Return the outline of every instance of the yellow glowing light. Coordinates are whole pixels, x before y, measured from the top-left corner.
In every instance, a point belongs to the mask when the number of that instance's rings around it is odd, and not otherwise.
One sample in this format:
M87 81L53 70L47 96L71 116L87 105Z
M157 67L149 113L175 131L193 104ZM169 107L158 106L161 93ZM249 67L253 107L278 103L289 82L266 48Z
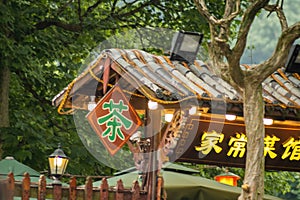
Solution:
M265 118L263 119L264 125L272 125L274 121L272 120L274 119Z
M173 115L174 114L165 114L165 121L170 122L172 121Z
M226 114L225 117L227 120L232 121L236 120L237 116L235 115L230 114Z
M150 100L148 102L148 108L151 110L156 110L158 107L158 103Z

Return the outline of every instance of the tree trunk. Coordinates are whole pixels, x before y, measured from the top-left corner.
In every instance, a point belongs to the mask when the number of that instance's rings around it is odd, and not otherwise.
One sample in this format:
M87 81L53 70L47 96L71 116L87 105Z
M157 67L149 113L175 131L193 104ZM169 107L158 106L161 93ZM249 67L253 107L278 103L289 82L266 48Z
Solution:
M262 88L260 84L258 87L253 86L250 81L247 82L250 83L245 86L243 94L244 102L244 115L246 127L247 143L247 152L244 182L242 186L243 190L239 200L262 200L264 195L264 170L265 166L264 151L264 141L265 131L263 122L264 112L264 103L262 95Z
M9 127L9 91L10 73L9 68L5 66L5 67L0 68L0 129ZM1 136L4 134L0 134L0 161L2 157L2 140Z

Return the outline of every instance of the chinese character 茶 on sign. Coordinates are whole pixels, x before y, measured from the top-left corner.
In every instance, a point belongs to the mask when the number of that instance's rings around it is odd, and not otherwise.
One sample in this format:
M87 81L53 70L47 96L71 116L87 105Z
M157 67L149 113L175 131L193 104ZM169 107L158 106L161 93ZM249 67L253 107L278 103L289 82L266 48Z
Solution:
M87 118L92 127L97 134L104 145L111 155L113 155L127 142L130 137L137 129L142 123L139 117L134 109L130 104L126 97L122 91L119 86L115 86L100 100L94 110L91 111L87 116Z

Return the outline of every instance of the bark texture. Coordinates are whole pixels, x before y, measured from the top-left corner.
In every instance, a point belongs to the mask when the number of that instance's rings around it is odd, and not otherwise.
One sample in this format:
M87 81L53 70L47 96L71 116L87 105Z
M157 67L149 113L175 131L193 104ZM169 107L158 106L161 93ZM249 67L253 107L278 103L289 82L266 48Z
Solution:
M264 193L264 137L265 133L263 121L264 113L264 103L262 95L262 82L277 69L284 66L286 61L289 50L296 39L300 37L300 22L297 22L289 27L283 11L283 1L278 1L275 3L269 0L244 1L245 8L241 8L242 1L238 0L226 0L224 14L220 18L216 18L212 11L209 10L209 4L203 0L193 0L200 14L205 18L209 25L210 31L210 44L209 46L210 66L215 73L229 83L241 94L243 94L244 115L246 129L247 141L247 153L245 174L242 194L238 200L259 200L263 199ZM240 66L241 58L246 48L249 31L255 18L262 9L276 13L280 23L282 30L275 49L271 57L265 61L257 65L249 66L243 71ZM232 38L230 31L232 27L233 20L238 18L241 20L236 38ZM233 45L229 42L236 39L236 41Z
M8 67L3 67L1 68L0 69L0 131L2 127L3 128L9 127L9 88L10 76L10 72ZM2 157L2 137L1 139L2 134L0 134L0 160Z
M264 150L264 141L265 131L263 122L264 110L264 102L262 96L262 88L260 84L258 87L253 86L253 84L247 84L243 93L244 101L244 117L246 126L247 144L247 152L244 182L242 186L243 190L239 200L262 200L264 193L264 171L265 167Z

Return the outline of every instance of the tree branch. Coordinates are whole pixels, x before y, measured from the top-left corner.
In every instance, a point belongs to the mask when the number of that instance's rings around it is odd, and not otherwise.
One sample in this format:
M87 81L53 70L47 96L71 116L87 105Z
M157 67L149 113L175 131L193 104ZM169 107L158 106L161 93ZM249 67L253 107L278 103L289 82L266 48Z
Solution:
M208 9L204 1L202 0L194 0L194 2L200 14L207 20L210 25L216 25L217 23L217 19L212 15L210 13L208 10Z
M88 7L86 11L83 15L83 17L85 17L100 5L101 1L102 0L98 0L96 3L89 7Z
M238 15L240 11L240 0L230 0L226 1L225 11L222 19L218 20L218 23L221 24L220 31L218 38L215 38L220 42L227 42L229 37L230 37L230 27L232 20L234 20ZM235 11L234 9L235 7Z
M240 60L246 46L247 41L247 37L249 33L250 28L257 14L262 8L266 6L269 1L270 0L257 0L259 1L254 1L254 3L250 5L246 11L245 12L242 19L241 26L239 30L237 41L233 49L233 54L231 55L239 60Z
M286 30L288 27L288 25L287 20L283 11L283 8L281 4L281 6L277 5L268 5L264 7L264 9L270 12L268 16L273 12L275 11L280 22L282 31Z
M74 0L69 0L69 1L65 3L62 7L59 8L55 16L59 16L72 2Z
M77 2L78 6L78 10L77 11L78 15L78 19L79 19L81 25L82 25L83 19L81 13L82 12L81 7L81 0L78 0Z
M298 22L284 30L278 40L275 50L270 58L268 59L264 62L258 65L253 72L254 77L255 76L259 74L261 75L256 77L261 77L262 81L270 75L276 70L281 67L284 67L285 64L289 53L289 51L293 44L296 39L300 38L300 22Z
M56 26L64 29L65 30L73 32L78 32L82 31L82 26L78 24L70 24L64 23L60 21L52 20L45 20L47 21L43 21L36 24L35 26L37 30L42 30L51 26Z
M194 0L198 10L203 17L209 22L211 37L210 49L209 54L212 65L213 71L236 88L236 89L240 91L239 84L243 86L243 75L239 66L239 62L233 62L233 60L229 60L229 64L224 63L224 55L228 59L232 53L230 47L227 42L229 37L231 21L237 16L240 11L240 0L236 1L230 0L226 2L226 6L224 14L222 19L216 19L213 15L209 13L208 9L205 4L204 0Z
M118 0L114 0L111 7L111 15L115 12L116 6Z
M227 23L230 22L239 14L240 10L240 0L228 0L227 2L226 0L226 5L225 12L223 16L223 19L219 20L219 23L225 23L223 22ZM234 4L235 2L235 9L233 12Z
M281 25L282 31L286 30L288 27L288 25L286 17L282 9L280 9L276 11L277 15Z
M84 17L87 17L88 13L92 12L101 2L101 0L98 1L87 9L85 13L82 16L81 13L80 0L78 0L78 15L80 22L79 24L71 24L65 23L61 21L53 19L48 19L44 21L38 22L35 26L37 30L42 30L49 27L54 26L61 28L68 31L75 32L79 32L83 30L83 23ZM140 6L125 13L121 14L121 10L125 10L131 7L129 6L136 2L127 3L124 8L123 7L119 9L113 9L114 13L111 13L111 15L108 14L107 18L103 21L108 20L113 16L117 17L119 20L123 21L129 19L126 17L133 15L138 12L140 11L147 6L155 4L159 4L160 0L152 0L140 5ZM138 25L134 25L135 27ZM113 2L116 3L116 2L117 1ZM128 26L133 26L131 25L130 25Z
M127 10L123 8L122 8L116 11L117 14L119 19L130 16L140 11L147 6L154 4L159 4L160 2L160 0L151 0L147 2L136 8L125 13L121 13L122 10ZM127 7L127 8L131 6L127 6L129 5L127 3L125 7Z

